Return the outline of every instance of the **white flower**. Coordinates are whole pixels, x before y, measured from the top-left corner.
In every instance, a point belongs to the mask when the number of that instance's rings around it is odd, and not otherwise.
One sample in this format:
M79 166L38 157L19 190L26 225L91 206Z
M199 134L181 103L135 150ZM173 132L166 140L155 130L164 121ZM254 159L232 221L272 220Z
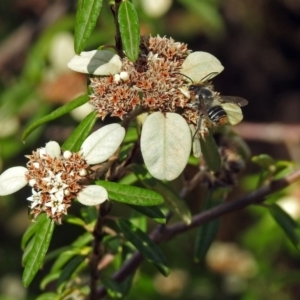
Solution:
M36 216L40 213L45 211L52 218L60 222L62 214L66 214L69 206L72 199L77 198L79 202L85 205L97 205L102 203L108 199L108 193L103 187L96 185L83 186L78 182L89 174L86 170L93 164L98 164L105 161L117 151L125 135L125 129L118 124L111 124L101 128L90 135L83 143L79 153L73 153L69 151L62 152L58 143L53 141L47 143L45 148L41 148L28 157L29 161L26 168L22 167L14 167L7 170L0 175L0 196L12 194L28 184L32 187L32 195L26 199L31 202L31 213Z
M32 190L32 194L33 192L32 196L28 197L27 199L28 201L32 201L30 207L30 208L34 208L36 206L42 204L41 193L42 192L36 192L33 188Z
M55 195L51 195L51 200L45 204L46 207L50 207L52 215L53 215L57 212L64 212L66 209L66 205L62 203L62 198L61 200L56 197Z

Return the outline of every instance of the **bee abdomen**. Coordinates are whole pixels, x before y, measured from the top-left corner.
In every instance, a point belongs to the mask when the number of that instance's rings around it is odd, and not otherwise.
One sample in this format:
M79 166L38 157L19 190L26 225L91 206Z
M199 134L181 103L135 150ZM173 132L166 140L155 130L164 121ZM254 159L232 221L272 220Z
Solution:
M208 116L213 123L217 123L219 125L223 125L227 123L227 115L224 109L220 106L215 106L207 110Z

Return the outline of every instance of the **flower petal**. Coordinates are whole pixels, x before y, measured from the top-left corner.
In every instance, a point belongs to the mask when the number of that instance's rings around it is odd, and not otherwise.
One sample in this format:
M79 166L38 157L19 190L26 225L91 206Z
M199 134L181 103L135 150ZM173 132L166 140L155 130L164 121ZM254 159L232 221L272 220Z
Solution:
M101 186L91 185L86 187L79 193L77 198L79 202L85 205L91 206L100 204L107 200L108 200L108 194L106 189Z
M18 166L19 167L14 167L7 170L1 174L0 179L0 196L3 196L11 194L19 190L25 186L28 183L26 179L25 174L28 170L24 167Z
M53 158L57 158L59 157L61 153L61 149L59 144L58 143L54 141L49 141L51 142L46 143L45 149L46 153L47 154L51 157Z
M215 57L209 53L205 52L197 51L189 54L182 64L180 73L181 73L189 77L193 82L197 82L206 81L211 79L223 71L224 68L219 60Z
M141 136L141 149L145 164L150 173L156 178L162 180L172 180L179 176L185 167L187 163L191 149L191 132L187 123L179 114L173 113L166 113L156 112L148 116L143 126Z
M74 56L68 64L69 68L75 71L87 74L99 75L106 76L113 74L120 73L122 64L120 57L116 54L110 51L104 50L92 50L94 51L83 52L79 55Z
M123 141L125 134L125 129L118 124L114 123L114 124L107 125L96 131L89 136L83 143L81 149L81 153L83 157L84 157L88 164L96 164L104 161L108 159L112 155L113 155Z

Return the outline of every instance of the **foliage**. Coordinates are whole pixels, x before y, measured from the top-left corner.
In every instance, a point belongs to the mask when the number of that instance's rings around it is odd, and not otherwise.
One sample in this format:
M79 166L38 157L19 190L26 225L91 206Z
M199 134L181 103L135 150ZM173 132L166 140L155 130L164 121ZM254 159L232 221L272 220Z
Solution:
M57 217L57 211L51 207L40 215L34 200L29 199L31 224L21 216L22 248L22 283L28 290L28 299L100 299L104 297L138 299L143 295L148 299L228 299L233 296L242 299L293 299L293 290L299 271L289 266L293 259L299 261L299 225L300 211L297 199L298 185L289 186L300 179L297 163L286 160L278 160L267 154L253 155L251 164L259 167L251 174L241 174L250 155L248 145L230 127L212 119L212 109L216 106L209 105L190 93L189 84L207 77L212 78L223 70L220 61L206 52L195 51L196 61L184 50L185 44L167 38L155 37L155 30L164 35L160 21L150 21L144 1L116 1L108 3L98 0L85 1L79 0L76 9L69 7L70 14L44 29L29 51L23 70L10 87L7 81L0 84L6 88L1 92L0 113L3 130L1 137L1 158L4 170L24 162L23 155L34 151L54 162L68 160L67 155L86 160L85 172L78 181L78 192L68 204L68 214ZM213 40L225 34L225 21L220 13L221 1L203 1L199 5L192 1L178 1L177 5L184 7L183 20L187 15L195 16L203 33ZM121 96L138 102L131 109L106 111L103 107L90 109L79 119L74 118L76 112L102 92L102 87L111 86L103 94L103 98L116 92L116 103L121 102ZM19 212L27 211L26 195L31 192L16 193L16 202L11 195L2 193L1 202L4 210L2 225L13 227ZM89 76L67 71L58 59L69 51L66 45L60 46L54 41L61 34L64 42L70 38L70 31L74 31L74 56L80 60L84 56L87 65L80 69ZM148 87L146 82L139 86L132 70L147 59L147 66L163 63L161 82L154 77ZM239 228L227 224L227 213L246 208L237 215L239 223L248 222ZM45 151L39 147L50 140L56 140L62 145L57 156L47 142ZM154 43L165 42L164 57L151 48L151 38ZM164 104L149 106L158 96L149 92L156 81L155 92L159 92ZM139 36L148 22L153 22L152 37ZM8 273L9 260L21 261L21 253L14 256L9 255L3 271ZM217 99L219 95L204 79L203 87ZM98 73L89 71L95 62L103 67ZM112 51L117 62L107 59L105 51ZM35 189L32 199L38 191L26 176L28 184ZM220 113L227 113L219 100ZM188 61L188 70L178 68ZM90 199L99 197L103 200L89 203ZM6 211L13 216L10 221L5 215ZM280 260L280 266L274 266L275 260ZM196 142L198 155L193 155ZM95 187L84 194L88 186ZM146 72L140 69L135 76ZM5 183L13 179L5 177ZM169 88L174 80L174 89ZM89 152L84 151L89 143ZM5 127L12 130L5 133ZM84 52L93 48L98 50ZM73 170L68 173L74 177Z

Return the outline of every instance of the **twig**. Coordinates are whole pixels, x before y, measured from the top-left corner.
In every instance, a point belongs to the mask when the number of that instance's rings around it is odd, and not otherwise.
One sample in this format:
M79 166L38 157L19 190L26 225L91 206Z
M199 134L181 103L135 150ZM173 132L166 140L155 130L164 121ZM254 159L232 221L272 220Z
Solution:
M254 140L267 142L272 143L283 143L281 142L300 143L300 125L295 124L293 125L289 125L277 123L251 123L243 122L234 127L234 130L243 138L249 140Z
M90 284L90 298L88 299L93 300L98 299L97 296L97 289L96 291L98 281L100 277L99 266L98 268L99 263L103 258L104 253L101 249L101 246L102 240L105 234L103 232L103 226L105 218L106 214L107 215L111 208L110 203L106 201L106 202L101 205L98 211L98 217L93 232L94 239L93 244L93 249L90 260L90 273L91 277Z
M185 232L193 228L203 224L213 219L221 216L227 213L244 208L245 207L252 204L257 204L263 202L267 196L286 187L299 180L300 180L300 169L281 179L272 181L268 186L265 186L235 201L227 202L193 216L191 224L187 225L183 222L179 222L163 228L160 225L155 228L149 236L157 243L165 242L166 241L181 233ZM129 260L125 262L123 266L113 275L113 279L118 282L121 282L138 268L144 258L141 253L137 251L133 255ZM107 292L103 286L98 288L97 295L97 299L101 299Z

